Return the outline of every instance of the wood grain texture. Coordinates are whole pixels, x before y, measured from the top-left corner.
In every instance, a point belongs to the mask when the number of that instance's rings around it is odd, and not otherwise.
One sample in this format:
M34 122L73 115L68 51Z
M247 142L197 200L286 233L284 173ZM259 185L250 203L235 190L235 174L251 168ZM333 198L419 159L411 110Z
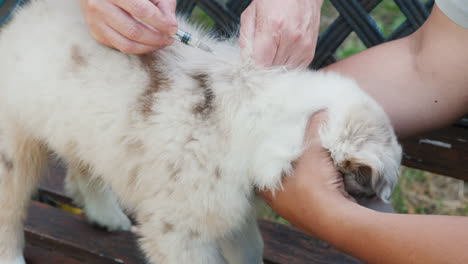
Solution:
M450 127L427 133L402 141L404 153L403 164L407 166L465 180L468 180L468 128L460 125L455 125Z
M66 256L60 252L39 247L32 246L28 244L25 249L25 257L27 264L84 264L87 262L83 262L77 259L71 258L68 256Z
M338 263L342 264L355 263L361 263L360 261L337 250L330 246L326 243L308 235L294 228L288 227L284 225L264 220L259 220L260 228L265 244L264 257L265 263L284 264L323 264Z

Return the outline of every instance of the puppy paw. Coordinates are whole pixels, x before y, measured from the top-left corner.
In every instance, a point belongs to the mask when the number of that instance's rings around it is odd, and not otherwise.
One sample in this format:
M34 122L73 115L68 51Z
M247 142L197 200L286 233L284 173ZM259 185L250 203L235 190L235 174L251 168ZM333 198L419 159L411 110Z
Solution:
M131 222L127 216L123 212L119 207L115 206L106 207L97 205L99 206L87 206L85 209L85 213L87 217L88 222L94 225L109 231L118 231L120 230L125 231L129 231L132 226Z
M23 256L21 256L23 255L19 256L14 259L9 260L5 260L1 258L0 259L0 264L26 264L26 263Z
M379 197L383 201L388 202L399 175L399 168L401 160L402 151L390 122L383 111L376 103L369 102L365 102L329 111L329 119L323 126L320 131L320 136L323 146L330 151L336 167L343 173L346 190L358 201L375 196Z

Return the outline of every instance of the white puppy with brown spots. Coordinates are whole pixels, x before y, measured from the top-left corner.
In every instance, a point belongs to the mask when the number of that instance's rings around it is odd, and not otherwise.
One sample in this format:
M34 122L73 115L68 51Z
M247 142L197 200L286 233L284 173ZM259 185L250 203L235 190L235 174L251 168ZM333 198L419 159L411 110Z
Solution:
M383 110L352 81L333 73L303 72L287 72L281 69L260 69L241 59L235 42L216 42L188 25L182 27L198 35L215 50L215 55L177 43L170 47L146 56L127 55L100 45L92 39L80 14L77 0L39 0L27 5L0 33L0 264L24 264L22 225L31 192L36 188L49 150L64 158L69 166L67 190L84 209L89 220L113 230L130 228L130 223L119 207L117 201L136 215L140 238L139 242L150 263L261 263L263 247L253 211L254 189L277 189L280 185L282 174L291 172L291 163L299 157L306 146L303 141L306 124L312 114L323 109L328 110L328 121L321 126L320 135L324 147L330 151L336 165L345 175L348 190L357 196L377 196L386 201L397 180L401 152L390 123Z

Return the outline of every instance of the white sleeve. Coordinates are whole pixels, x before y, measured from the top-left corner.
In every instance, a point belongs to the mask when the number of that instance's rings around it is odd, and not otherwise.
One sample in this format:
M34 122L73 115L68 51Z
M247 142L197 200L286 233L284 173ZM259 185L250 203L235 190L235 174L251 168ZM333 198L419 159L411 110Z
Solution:
M453 21L466 29L468 29L468 0L435 0L436 3L443 13Z

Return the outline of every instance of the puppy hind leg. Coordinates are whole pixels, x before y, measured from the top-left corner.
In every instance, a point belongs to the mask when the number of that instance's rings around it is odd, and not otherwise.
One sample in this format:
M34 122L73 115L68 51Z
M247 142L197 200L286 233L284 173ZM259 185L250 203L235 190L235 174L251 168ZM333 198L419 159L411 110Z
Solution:
M166 214L158 214L151 212L141 213L137 212L138 221L140 224L138 231L140 237L139 242L140 246L150 263L155 264L159 263L172 264L186 263L197 264L227 264L219 247L217 239L211 239L204 237L197 231L191 230L187 225L187 219L180 222L172 222L167 220L169 216ZM177 211L175 208L173 211Z
M131 222L122 210L114 194L109 187L105 185L99 177L92 176L89 167L82 164L71 162L69 165L65 182L65 189L67 194L71 196L76 204L84 209L87 219L90 223L104 228L109 231L122 230L130 230L131 226Z
M263 263L263 241L258 226L258 225L254 208L241 228L235 231L226 237L220 240L220 244L224 258L226 259L228 264L256 264Z
M17 128L10 131L2 130L0 136L0 264L25 264L22 254L24 244L23 223L26 217L31 194L35 189L39 181L41 175L47 163L47 151L42 143L29 137Z

